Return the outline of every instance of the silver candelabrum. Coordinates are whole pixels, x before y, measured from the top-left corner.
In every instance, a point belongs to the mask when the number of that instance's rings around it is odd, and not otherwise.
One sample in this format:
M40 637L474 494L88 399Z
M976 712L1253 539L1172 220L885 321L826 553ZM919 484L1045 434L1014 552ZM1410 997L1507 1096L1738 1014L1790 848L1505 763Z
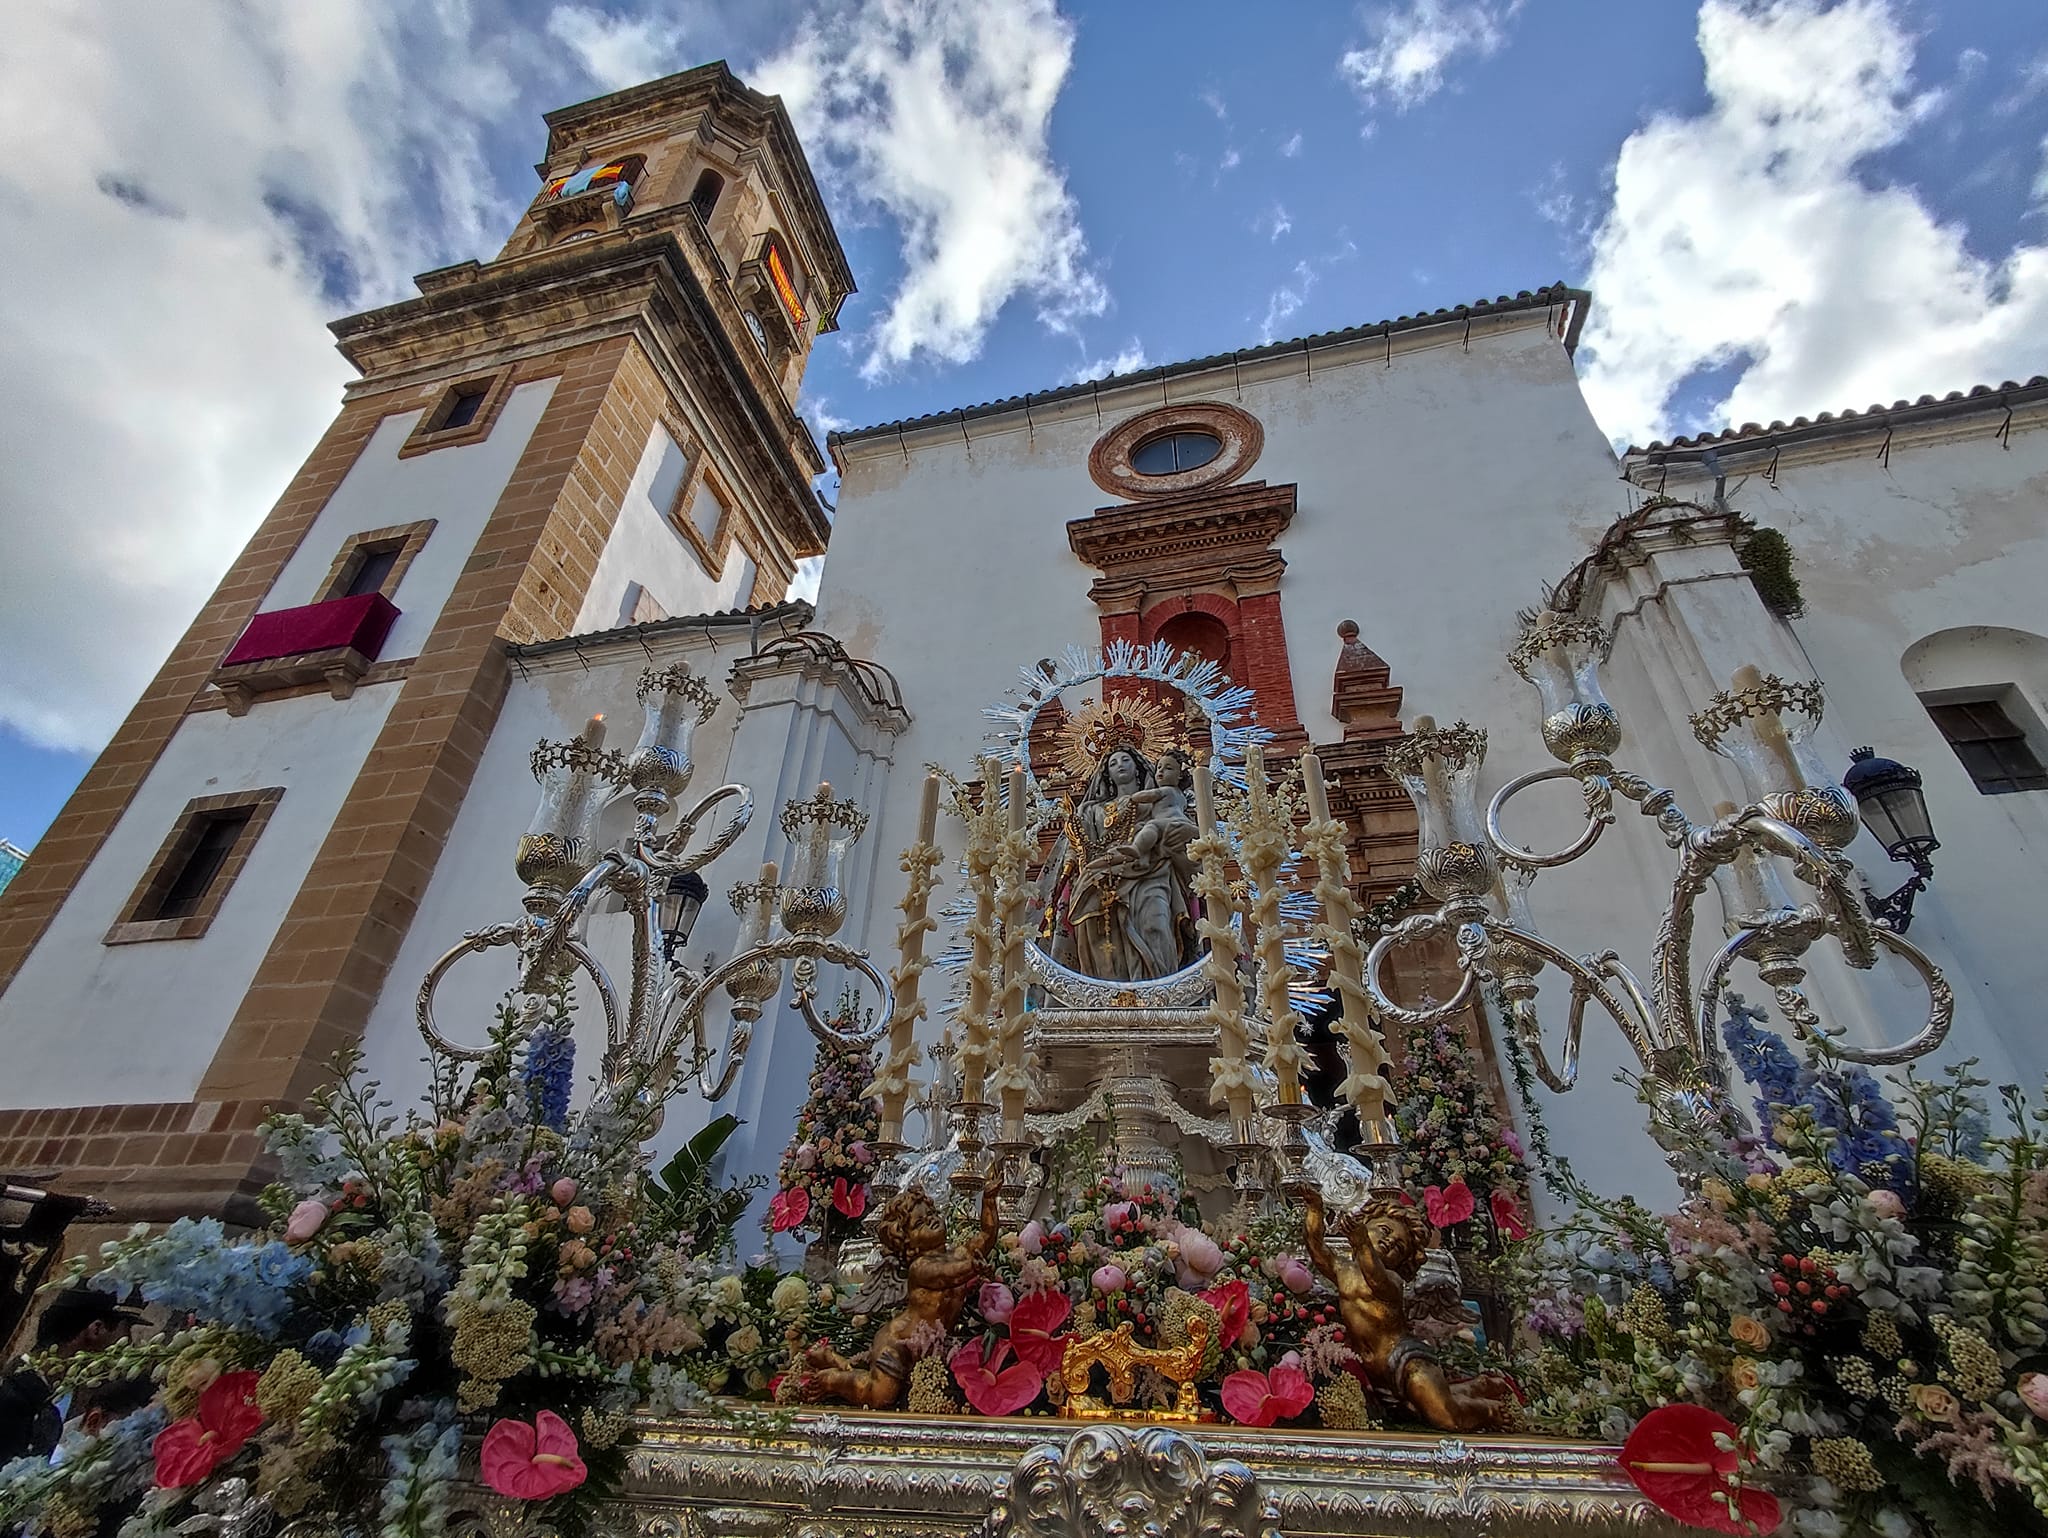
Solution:
M1542 741L1559 763L1509 780L1480 813L1476 789L1486 749L1485 732L1462 723L1440 729L1426 717L1388 750L1388 763L1417 807L1420 825L1417 879L1439 906L1385 930L1367 955L1364 982L1379 1014L1410 1027L1434 1025L1465 1009L1478 988L1495 986L1509 1022L1545 1085L1562 1092L1575 1084L1585 1011L1594 1003L1617 1024L1637 1059L1656 1112L1711 1125L1725 1116L1728 1079L1715 1028L1716 1009L1734 963L1749 960L1799 1034L1825 1036L1831 1053L1862 1064L1897 1065L1932 1052L1946 1036L1953 1015L1953 991L1924 952L1867 916L1844 851L1859 829L1855 804L1806 744L1822 712L1822 688L1744 669L1691 720L1698 741L1736 766L1750 801L1718 806L1712 822L1695 822L1676 806L1674 793L1614 764L1622 723L1597 681L1610 639L1595 622L1545 614L1508 655L1511 666L1542 695ZM1576 958L1538 934L1526 900L1537 872L1571 863L1590 851L1615 818L1617 793L1652 819L1679 859L1670 899L1657 928L1649 986L1611 950ZM1869 969L1882 948L1903 957L1918 973L1930 998L1925 1024L1903 1044L1861 1049L1823 1025L1803 990L1806 952L1823 937L1834 941L1851 968ZM1585 829L1562 849L1540 854L1512 843L1501 830L1508 802L1532 787L1560 778L1576 781L1586 805ZM1446 935L1455 940L1460 981L1441 1005L1410 1008L1387 996L1379 977L1389 951ZM1710 885L1719 888L1728 935L1693 987L1691 954L1694 904ZM1571 986L1561 1050L1552 1060L1535 1007L1544 968L1564 972ZM1778 876L1780 857L1811 895L1796 901Z
M785 965L795 963L795 1004L814 1033L843 1041L870 1044L880 1031L845 1031L820 1018L812 1004L819 963L857 970L877 988L884 1021L894 1007L890 987L863 952L833 939L847 913L840 866L867 821L851 801L833 801L830 785L784 808L781 824L795 851L786 883L774 862L728 893L741 922L738 946L728 960L694 971L664 942L659 903L671 880L702 869L733 845L751 822L754 798L747 786L727 782L665 825L695 772L689 749L694 730L714 715L718 702L707 684L682 662L643 672L636 692L644 714L640 739L628 754L604 749L602 716L569 743L541 743L531 757L540 803L516 853L515 868L526 885L520 918L468 933L428 969L415 1003L419 1028L430 1045L452 1058L476 1061L494 1049L451 1042L436 1025L432 1001L444 977L463 957L508 945L519 954L520 1036L531 1034L563 987L579 972L589 981L605 1018L606 1046L600 1069L601 1094L640 1104L649 1134L658 1127L665 1101L692 1078L708 1101L727 1095L747 1058L755 1021L782 986ZM600 893L615 893L632 917L630 982L623 1007L614 981L576 932L591 903ZM634 811L632 830L610 849L598 848L598 819L607 803L630 794ZM707 1016L720 987L729 1002L725 1033L714 1043ZM699 842L699 836L722 806L725 820Z

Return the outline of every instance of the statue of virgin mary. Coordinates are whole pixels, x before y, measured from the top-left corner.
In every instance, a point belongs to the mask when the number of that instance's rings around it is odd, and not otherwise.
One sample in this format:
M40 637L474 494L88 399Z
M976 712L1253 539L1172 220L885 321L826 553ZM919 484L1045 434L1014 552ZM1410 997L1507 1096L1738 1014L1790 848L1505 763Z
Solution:
M1063 805L1061 834L1044 869L1039 893L1045 910L1040 935L1054 959L1084 974L1110 981L1143 981L1168 976L1193 962L1197 953L1192 892L1194 868L1186 850L1197 833L1186 804L1187 758L1175 748L1162 751L1156 764L1143 755L1144 735L1134 718L1103 711L1093 735L1100 754L1079 802Z

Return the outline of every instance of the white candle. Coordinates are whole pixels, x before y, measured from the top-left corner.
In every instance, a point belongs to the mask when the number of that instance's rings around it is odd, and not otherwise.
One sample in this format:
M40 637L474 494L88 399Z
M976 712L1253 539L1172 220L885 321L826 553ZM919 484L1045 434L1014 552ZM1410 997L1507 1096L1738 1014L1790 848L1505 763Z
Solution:
M1208 945L1203 969L1213 995L1209 1018L1217 1037L1217 1055L1211 1062L1211 1103L1223 1103L1233 1124L1248 1124L1254 1112L1254 1099L1248 1064L1249 1041L1244 1017L1245 999L1238 969L1239 947L1232 923L1235 907L1230 893L1225 843L1219 836L1215 817L1212 778L1206 761L1194 766L1193 779L1199 837L1189 852L1197 862L1195 889L1204 906L1197 929Z
M1028 869L1024 769L1014 766L1008 780L1008 817L998 865L998 897L1002 922L1002 949L1000 1015L1002 1137L1008 1142L1023 1142L1028 1078L1024 1066L1026 1027L1028 896L1026 877Z
M1331 980L1340 997L1341 1012L1337 1027L1345 1042L1349 1072L1339 1091L1353 1106L1369 1138L1372 1123L1384 1120L1387 1084L1383 1073L1389 1062L1380 1033L1375 1028L1362 982L1363 954L1351 928L1358 911L1348 887L1349 868L1342 828L1330 814L1321 759L1312 751L1300 760L1310 813L1303 837L1315 854L1318 870L1317 897L1322 910L1321 936L1331 955Z
M901 1144L905 1109L910 1090L910 1070L919 1059L914 1037L916 1022L927 1014L919 996L921 975L927 964L923 954L925 935L937 926L928 916L928 905L941 855L935 842L940 786L940 776L930 772L924 781L916 841L903 855L901 865L908 879L900 908L903 918L898 930L898 963L890 975L895 1007L889 1023L887 1055L875 1085L869 1088L881 1097L879 1140L886 1144Z

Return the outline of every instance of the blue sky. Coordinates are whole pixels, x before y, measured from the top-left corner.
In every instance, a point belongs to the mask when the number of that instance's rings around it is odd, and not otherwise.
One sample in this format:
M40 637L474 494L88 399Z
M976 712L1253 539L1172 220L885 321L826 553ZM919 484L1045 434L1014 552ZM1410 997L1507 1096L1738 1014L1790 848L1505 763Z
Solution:
M805 407L821 427L893 418L1568 279L1595 290L1579 371L1598 419L1618 442L1836 408L2048 370L2048 7L1983 0L1389 0L1385 3L1139 4L1126 0L824 0L805 5L679 0L417 6L398 0L242 8L179 0L118 12L27 0L0 41L0 125L17 151L1 169L0 527L12 556L0 627L0 835L32 843L329 419L345 376L324 322L409 293L411 273L494 250L531 195L545 109L716 57L791 104L862 287L811 364Z

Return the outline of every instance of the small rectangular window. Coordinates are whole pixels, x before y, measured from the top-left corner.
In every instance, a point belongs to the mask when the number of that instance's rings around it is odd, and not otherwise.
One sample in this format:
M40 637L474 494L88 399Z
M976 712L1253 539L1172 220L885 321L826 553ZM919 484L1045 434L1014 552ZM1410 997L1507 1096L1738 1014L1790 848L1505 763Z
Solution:
M190 832L190 848L169 873L153 908L137 914L143 921L190 917L198 910L249 823L252 809L246 806L201 816Z
M2021 727L2012 718L1996 693L1973 699L1955 699L1927 706L1933 721L1954 750L1981 794L2003 794L2048 788L2048 774Z
M489 394L489 385L473 385L459 388L449 400L446 410L437 426L437 430L451 430L467 426L475 420Z
M206 933L284 791L274 787L193 799L186 806L131 896L125 911L104 937L107 944L194 938Z
M414 428L398 452L401 458L442 448L464 446L484 441L512 388L512 369L506 368L493 375L458 380L445 385L417 419Z
M361 547L352 572L341 596L354 597L372 593L381 593L399 558L403 545L393 543L373 547L369 546Z

